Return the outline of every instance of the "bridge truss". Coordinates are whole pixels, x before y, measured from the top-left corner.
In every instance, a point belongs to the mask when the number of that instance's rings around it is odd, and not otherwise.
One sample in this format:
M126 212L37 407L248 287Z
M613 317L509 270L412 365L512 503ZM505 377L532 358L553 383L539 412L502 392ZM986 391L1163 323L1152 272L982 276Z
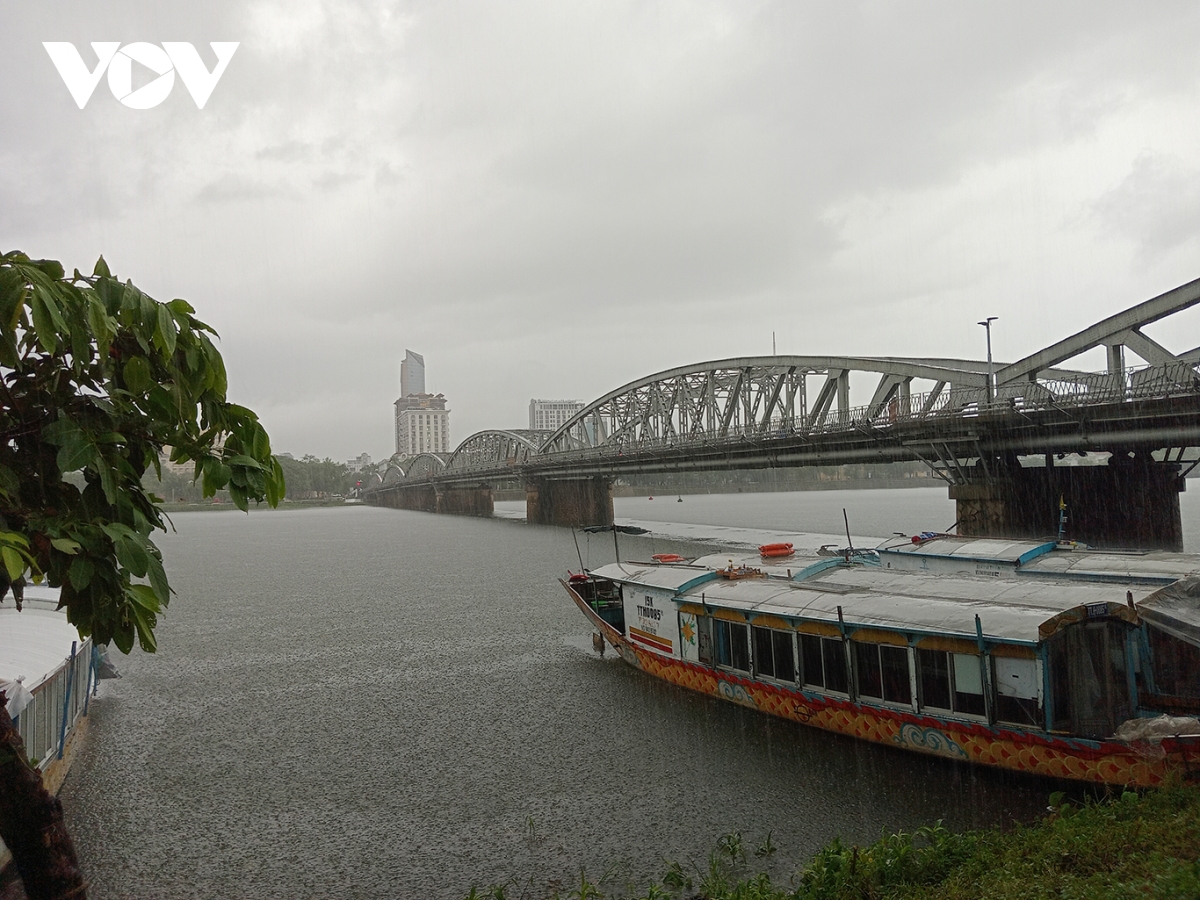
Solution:
M383 477L383 483L454 483L520 477L538 473L703 468L866 460L923 459L952 481L964 458L982 455L980 441L1026 453L1088 445L1096 428L1113 444L1143 447L1149 441L1182 460L1184 447L1200 447L1200 347L1175 355L1143 333L1142 327L1200 303L1200 278L1100 322L1015 363L996 363L994 381L989 385L986 363L978 360L799 356L740 357L675 368L633 381L592 402L556 431L488 430L471 435L450 455L426 454L397 462ZM1061 364L1097 347L1106 347L1108 366L1102 373L1061 368ZM1143 363L1130 365L1126 350L1140 357Z

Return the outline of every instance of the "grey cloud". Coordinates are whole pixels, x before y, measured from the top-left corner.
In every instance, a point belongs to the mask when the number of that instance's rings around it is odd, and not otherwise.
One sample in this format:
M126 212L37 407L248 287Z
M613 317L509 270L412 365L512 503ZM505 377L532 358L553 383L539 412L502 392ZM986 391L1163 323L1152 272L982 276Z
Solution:
M1107 227L1133 243L1143 258L1163 255L1186 243L1200 241L1200 172L1179 159L1145 152L1136 159L1127 177L1095 203L1093 209Z
M227 174L203 186L194 196L197 201L203 203L217 203L231 201L265 200L282 197L288 192L279 187L233 174Z

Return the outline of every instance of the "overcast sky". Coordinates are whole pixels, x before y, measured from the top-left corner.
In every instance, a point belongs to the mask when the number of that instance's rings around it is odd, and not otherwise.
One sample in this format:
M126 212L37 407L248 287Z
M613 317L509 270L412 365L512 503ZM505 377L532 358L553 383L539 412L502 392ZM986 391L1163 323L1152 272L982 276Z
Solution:
M984 357L982 317L995 314L995 356L1012 361L1116 311L1200 276L1200 6L1194 3L966 3L540 2L419 3L264 0L246 3L4 3L0 43L0 249L19 249L89 271L97 256L162 301L182 295L220 332L233 399L260 412L277 450L345 459L364 451L378 459L394 452L392 412L405 347L425 355L428 389L448 396L453 444L484 427L525 427L530 397L589 399L661 369L722 357L771 353L772 331L780 353ZM203 110L179 81L162 105L141 111L120 104L104 79L80 111L41 42L72 41L92 69L91 41L193 42L211 69L211 40L241 43ZM1200 316L1190 311L1147 331L1176 353L1200 345ZM153 77L134 64L134 88Z

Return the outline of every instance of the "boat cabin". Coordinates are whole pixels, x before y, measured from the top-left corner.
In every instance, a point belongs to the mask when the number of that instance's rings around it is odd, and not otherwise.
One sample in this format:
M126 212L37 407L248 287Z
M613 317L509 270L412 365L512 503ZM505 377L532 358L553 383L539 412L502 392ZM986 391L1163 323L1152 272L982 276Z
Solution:
M814 701L827 698L946 720L1096 739L1112 735L1128 719L1165 713L1195 715L1200 709L1200 577L1171 584L1114 582L1083 578L1000 578L950 571L937 576L883 565L848 564L838 558L818 561L789 575L728 578L711 567L618 563L590 572L585 600L637 649L805 696Z

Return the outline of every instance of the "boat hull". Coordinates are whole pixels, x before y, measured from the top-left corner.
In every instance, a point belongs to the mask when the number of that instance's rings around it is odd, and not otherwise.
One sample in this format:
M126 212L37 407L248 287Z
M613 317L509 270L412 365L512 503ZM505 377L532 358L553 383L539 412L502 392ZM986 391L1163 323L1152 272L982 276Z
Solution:
M791 721L840 734L924 754L1047 777L1108 784L1145 787L1157 786L1173 773L1186 777L1200 773L1200 739L1188 737L1126 744L1028 732L926 716L906 710L877 707L741 677L730 672L656 653L634 644L592 610L589 604L565 582L560 582L589 621L618 652L625 662L665 681Z

